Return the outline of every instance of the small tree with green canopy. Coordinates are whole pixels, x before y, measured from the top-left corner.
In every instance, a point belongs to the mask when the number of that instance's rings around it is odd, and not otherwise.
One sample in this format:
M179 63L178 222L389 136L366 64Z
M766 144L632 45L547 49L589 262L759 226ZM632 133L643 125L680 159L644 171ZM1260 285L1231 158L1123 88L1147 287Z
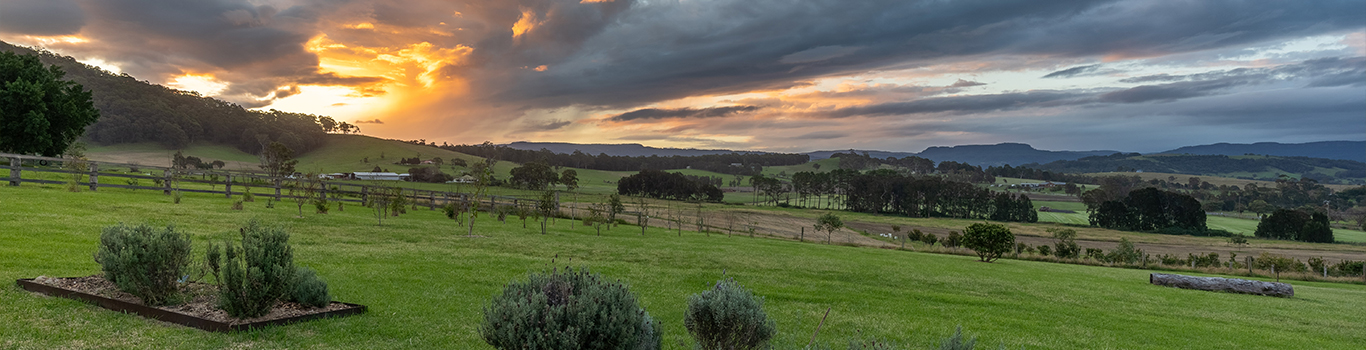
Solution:
M20 55L10 52L0 52L0 152L23 154L36 154L52 157L60 156L67 147L84 133L85 127L95 122L99 117L99 112L93 105L91 92L84 90L82 86L73 82L62 80L65 73L55 65L45 67L35 55Z
M1061 229L1051 228L1046 231L1053 233L1054 237L1057 241L1055 245L1054 255L1060 258L1078 258L1082 250L1075 241L1077 233L1074 229Z
M1011 250L1014 245L1014 234L1003 224L975 223L966 227L963 232L962 241L963 246L976 252L982 262L992 262Z
M834 231L844 227L844 224L840 218L832 213L826 213L819 218L814 226L817 231L825 231L827 234L827 244L831 243L831 237Z
M555 191L549 191L541 192L541 198L537 199L536 204L536 215L541 217L541 234L545 234L545 226L550 221L550 217L555 215L555 210L557 210L559 205L555 199Z

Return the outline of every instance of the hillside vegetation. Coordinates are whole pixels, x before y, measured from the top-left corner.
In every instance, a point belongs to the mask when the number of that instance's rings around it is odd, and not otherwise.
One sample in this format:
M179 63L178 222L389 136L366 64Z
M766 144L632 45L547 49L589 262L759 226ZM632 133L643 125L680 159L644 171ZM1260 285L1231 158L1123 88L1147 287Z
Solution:
M84 138L101 145L152 142L174 149L184 148L192 144L205 142L228 145L250 153L259 151L262 145L272 141L280 142L297 152L304 152L319 146L326 131L338 125L329 118L306 114L275 111L253 111L236 104L139 80L127 74L118 75L81 63L70 57L15 46L0 41L0 51L9 51L24 55L37 55L44 64L58 66L66 73L65 78L82 85L84 89L91 91L94 104L101 114L99 120L86 128Z

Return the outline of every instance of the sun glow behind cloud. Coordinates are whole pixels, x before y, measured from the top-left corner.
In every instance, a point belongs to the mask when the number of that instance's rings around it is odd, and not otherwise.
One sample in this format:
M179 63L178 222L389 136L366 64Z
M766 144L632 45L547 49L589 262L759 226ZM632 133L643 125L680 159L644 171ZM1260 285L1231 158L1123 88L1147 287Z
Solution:
M225 82L219 81L211 74L204 74L200 75L194 74L187 74L175 77L165 85L177 89L197 92L205 96L215 96L227 89L229 84Z

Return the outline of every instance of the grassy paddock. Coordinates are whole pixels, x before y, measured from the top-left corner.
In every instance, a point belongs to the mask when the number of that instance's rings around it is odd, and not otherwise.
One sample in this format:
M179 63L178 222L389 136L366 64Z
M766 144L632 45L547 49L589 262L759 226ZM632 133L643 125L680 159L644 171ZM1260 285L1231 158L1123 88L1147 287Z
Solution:
M1361 324L1359 308L1366 292L1361 285L1295 282L1297 297L1288 299L1183 290L1148 285L1146 271L1014 260L985 264L970 257L686 233L681 237L653 228L643 237L635 227L621 227L599 237L583 226L571 231L563 219L545 236L512 220L504 224L482 215L476 223L476 238L462 237L463 230L437 212L418 210L376 226L372 211L351 205L343 212L297 216L292 207L265 208L263 202L248 203L246 211L229 211L230 201L217 196L188 194L178 206L159 193L114 190L72 193L55 186L0 187L0 276L7 280L40 276L81 276L99 272L92 258L100 228L120 222L172 223L193 234L198 250L208 241L229 238L237 226L253 216L291 229L297 263L314 268L329 282L338 300L369 305L369 314L238 333L216 334L147 320L65 299L34 296L11 284L0 288L0 348L486 348L476 332L483 305L507 282L548 266L585 266L628 283L645 308L663 322L666 348L691 349L682 321L687 296L701 291L725 272L767 299L766 310L777 320L779 349L803 346L826 308L833 308L818 340L840 348L854 336L883 338L916 348L929 348L959 325L990 347L999 342L1015 347L1058 349L1285 348L1352 349L1366 342L1366 324Z

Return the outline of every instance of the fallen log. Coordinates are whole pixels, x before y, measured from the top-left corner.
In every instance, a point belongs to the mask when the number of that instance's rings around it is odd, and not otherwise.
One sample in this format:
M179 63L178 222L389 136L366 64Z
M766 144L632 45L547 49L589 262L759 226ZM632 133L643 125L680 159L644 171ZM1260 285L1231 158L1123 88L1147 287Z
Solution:
M1189 289L1259 295L1283 297L1294 297L1293 287L1286 283L1215 277L1202 277L1168 274L1152 273L1150 277L1150 283L1155 285Z

